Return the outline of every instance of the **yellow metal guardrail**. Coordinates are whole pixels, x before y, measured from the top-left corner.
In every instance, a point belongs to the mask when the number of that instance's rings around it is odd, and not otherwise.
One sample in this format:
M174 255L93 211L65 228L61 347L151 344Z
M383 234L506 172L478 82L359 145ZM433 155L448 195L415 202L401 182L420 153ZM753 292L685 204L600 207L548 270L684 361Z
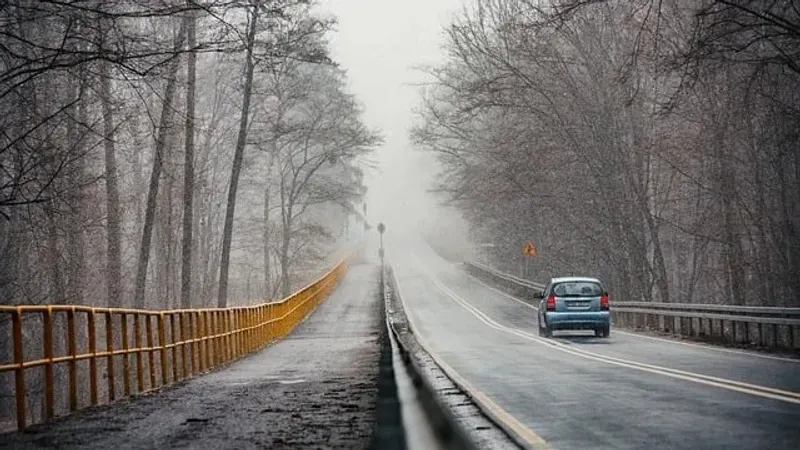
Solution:
M346 272L346 258L313 283L282 300L248 307L240 307L157 311L153 310L121 309L63 305L17 306L0 306L0 315L11 315L12 326L13 361L0 361L0 375L13 371L15 382L14 396L17 429L26 428L28 415L26 373L30 369L43 367L43 417L45 421L56 416L56 391L54 369L57 364L67 364L67 394L70 413L87 406L100 405L98 362L105 362L103 377L107 385L105 400L109 403L117 399L118 375L122 377L122 395L128 396L157 389L218 367L259 349L287 335L326 298ZM23 332L25 315L41 315L42 358L26 359ZM66 342L64 354L54 354L54 320L58 314L66 315ZM89 405L79 405L79 390L87 387L78 376L78 363L88 359ZM76 324L80 315L85 315L88 348L79 349L76 337L79 330ZM105 337L105 346L98 336L98 328ZM121 370L116 364L121 359Z

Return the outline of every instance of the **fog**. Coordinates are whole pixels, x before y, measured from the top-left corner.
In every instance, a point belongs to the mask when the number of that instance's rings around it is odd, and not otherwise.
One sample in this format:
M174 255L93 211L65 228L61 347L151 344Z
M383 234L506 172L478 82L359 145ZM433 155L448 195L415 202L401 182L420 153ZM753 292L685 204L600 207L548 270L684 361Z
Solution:
M759 303L765 298L795 305L800 284L798 109L797 12L782 1L766 7L776 21L737 3L710 0L586 2L563 0L558 8L538 8L555 2L446 0L277 2L275 10L259 11L249 2L214 2L196 17L182 16L182 6L132 16L120 2L96 2L88 9L70 10L64 2L32 2L2 12L4 37L0 55L14 62L0 76L0 129L7 131L0 150L0 244L0 300L7 303L44 303L63 298L78 304L149 307L227 304L228 289L241 301L284 294L315 276L331 256L363 228L358 211L366 204L371 225L384 222L392 239L419 230L441 242L468 234L495 268L516 272L524 265L520 250L529 240L538 247L529 274L588 273L609 280L611 288L639 300ZM434 180L459 202L457 212L429 193ZM110 44L93 17L107 17L115 38ZM63 25L67 10L83 28Z
M449 208L441 208L440 199L427 192L438 169L432 155L412 148L409 139L409 129L413 122L413 110L420 105L419 85L428 79L419 68L442 62L443 29L460 9L461 0L414 0L399 2L360 0L333 0L323 2L323 9L338 18L338 26L331 39L332 56L347 73L351 92L356 95L365 108L364 119L369 126L380 129L384 133L385 143L373 156L376 167L366 175L368 216L372 223L384 221L396 235L433 224L463 227L458 214Z

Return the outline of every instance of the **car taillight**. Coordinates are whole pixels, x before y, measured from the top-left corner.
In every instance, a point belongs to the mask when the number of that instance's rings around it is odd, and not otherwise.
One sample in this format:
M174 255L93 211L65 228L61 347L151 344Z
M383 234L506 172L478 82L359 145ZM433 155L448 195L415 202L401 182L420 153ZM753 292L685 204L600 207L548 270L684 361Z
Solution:
M602 295L600 298L600 307L602 311L608 311L609 309L609 299L608 295Z
M550 295L547 299L546 306L546 310L551 311L555 311L556 307L556 300L554 295Z

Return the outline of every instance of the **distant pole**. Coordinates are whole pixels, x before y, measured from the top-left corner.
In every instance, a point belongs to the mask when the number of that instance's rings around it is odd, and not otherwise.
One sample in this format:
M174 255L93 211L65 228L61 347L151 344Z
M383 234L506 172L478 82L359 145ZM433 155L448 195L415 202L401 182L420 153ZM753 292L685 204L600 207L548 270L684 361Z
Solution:
M385 265L384 264L384 250L383 235L385 231L386 227L385 227L384 223L380 222L378 226L378 229L380 237L380 245L379 254L381 261L381 266Z

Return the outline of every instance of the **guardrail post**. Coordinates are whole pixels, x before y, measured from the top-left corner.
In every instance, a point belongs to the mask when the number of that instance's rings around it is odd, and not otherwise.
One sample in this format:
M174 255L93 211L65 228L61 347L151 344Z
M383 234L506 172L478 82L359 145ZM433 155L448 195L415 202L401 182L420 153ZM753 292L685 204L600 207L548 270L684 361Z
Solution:
M267 328L265 323L266 317L267 306L261 304L256 310L256 314L254 319L257 325L257 330L256 337L255 348L259 348L267 341L268 337Z
M198 329L197 331L198 335L200 352L199 353L199 371L202 373L206 371L208 366L207 360L208 358L207 330L206 325L207 311L201 311L197 313L198 315Z
M179 374L178 367L178 354L179 354L177 334L177 314L171 311L168 315L170 326L170 337L169 341L172 346L172 356L171 360L172 370L172 382L175 382L179 379L178 374Z
M778 346L778 328L777 324L772 324L771 327L771 345L773 348Z
M169 383L168 370L168 361L166 337L166 321L164 313L160 313L158 317L158 334L160 349L161 379L161 385L163 386Z
M212 344L210 340L211 330L211 313L208 311L203 311L203 325L204 347L205 349L204 354L205 366L204 371L209 370L212 366Z
M220 354L219 365L224 365L227 360L228 345L227 344L227 323L226 318L227 314L225 310L220 310L218 313L219 338L220 350Z
M272 340L272 304L268 302L261 312L261 326L264 330L264 339L261 343L261 345L264 345Z
M131 396L130 375L130 360L128 336L127 314L123 312L120 314L121 326L121 335L122 337L121 341L123 353L122 357L123 367L123 392L126 397Z
M17 426L20 430L26 427L26 395L23 344L22 321L22 308L18 306L12 316L13 349L15 369L15 390L16 410Z
M234 347L233 331L232 326L232 310L224 310L223 313L225 332L225 345L226 349L225 356L225 361L226 363L232 360L233 353Z
M106 329L106 336L107 362L108 397L110 403L116 399L115 390L114 373L115 375L114 358L113 319L113 317L110 311L105 311Z
M190 314L190 335L193 342L192 347L192 372L193 374L201 372L200 367L200 351L201 345L199 340L199 323L200 313L196 311L192 311Z
M67 313L68 352L71 357L68 363L69 391L69 399L70 411L73 412L77 410L78 403L77 392L77 348L76 341L75 316L76 308L72 307Z
M89 358L90 384L90 402L92 406L98 405L98 385L97 362L97 351L96 328L96 313L94 309L91 309L88 314L87 319L89 352L92 356Z
M249 330L243 335L244 341L244 345L242 349L243 354L250 353L254 348L258 330L255 323L255 319L258 308L257 306L252 306L242 312L244 326Z
M219 358L220 350L219 352L218 329L218 312L213 310L210 314L210 323L209 336L211 347L212 347L211 362L210 368L216 368L219 362Z
M227 314L229 326L229 341L230 345L229 356L229 362L237 357L238 337L236 318L236 309L233 310L228 310Z
M187 352L187 311L183 311L179 313L180 325L181 354L182 364L182 374L184 379L189 377L189 364ZM190 328L190 323L188 325Z
M137 393L140 393L144 390L143 369L142 340L141 335L141 320L139 312L134 313L134 346L136 349L136 362L137 384Z
M212 326L211 324L212 333L213 351L212 366L210 367L214 368L218 366L220 362L220 351L221 347L219 337L219 311L212 311L211 314Z
M263 305L257 307L254 311L253 320L253 324L256 328L253 338L253 350L259 348L264 341L266 336L264 324L263 320L265 308Z
M227 363L230 359L230 351L231 347L230 342L230 334L229 310L222 310L220 314L221 323L222 345L222 364Z
M266 329L267 338L265 343L273 341L274 336L274 325L273 320L275 315L274 312L274 303L268 303L266 309L266 322L267 320Z
M148 359L149 381L149 389L156 389L155 353L155 345L153 331L152 315L147 312L145 316L146 334L146 341L148 349Z
M253 306L248 306L247 308L239 311L239 318L240 338L240 352L242 355L249 353L254 330L252 327L251 318L253 310Z
M261 307L257 306L252 308L248 311L248 326L252 328L248 336L248 342L247 351L248 353L255 350L257 347L257 343L259 339L259 335L260 329L258 326L258 321L257 319L260 308Z
M44 357L47 361L44 368L45 375L44 379L45 389L44 395L45 411L46 420L50 420L55 416L54 399L54 381L53 352L53 333L52 306L48 306L43 312L43 327L44 335L43 343L44 347L43 351Z
M240 340L241 338L241 332L240 330L241 324L239 320L239 309L235 309L230 312L231 330L232 352L231 359L236 359L239 355L241 344Z
M224 336L224 313L221 309L215 312L215 321L216 331L215 333L217 345L217 358L216 366L222 365L224 362L224 353L225 349Z
M255 347L259 348L267 342L269 338L268 335L268 328L266 323L267 317L268 305L261 305L257 310L255 319L258 325L257 332Z
M248 354L251 350L251 347L254 340L256 330L253 327L253 319L255 307L249 305L247 308L240 311L240 319L239 326L241 330L240 351L242 355Z

